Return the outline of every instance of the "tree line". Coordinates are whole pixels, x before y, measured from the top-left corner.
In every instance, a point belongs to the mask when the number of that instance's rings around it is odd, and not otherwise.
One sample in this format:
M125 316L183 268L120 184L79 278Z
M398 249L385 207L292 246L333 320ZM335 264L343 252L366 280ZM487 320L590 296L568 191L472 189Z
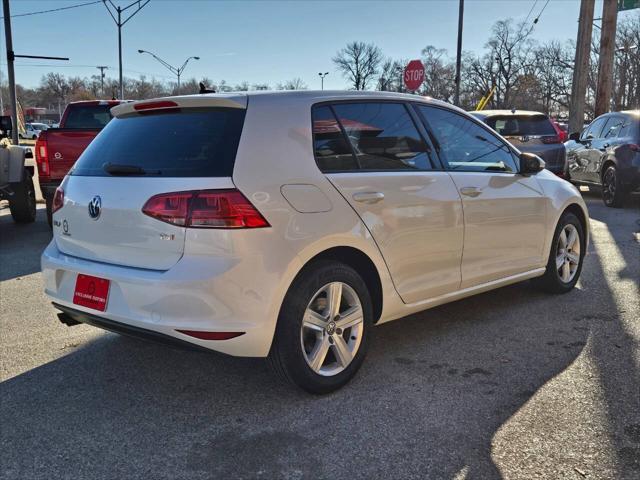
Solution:
M482 52L464 52L462 60L460 106L465 109L474 109L480 99L494 87L496 92L486 108L513 108L535 110L554 115L566 113L569 107L575 52L575 41L560 42L555 40L541 43L533 39L534 25L517 24L511 19L496 21ZM348 89L363 90L369 89L404 92L403 71L409 58L397 59L385 57L381 48L371 43L353 41L338 51L332 59L337 71L343 75ZM36 106L61 111L69 101L116 97L118 90L117 80L113 78L67 76L51 72L43 76L38 87L32 88L17 86L18 99L23 107ZM640 13L619 21L617 29L612 110L640 108ZM276 84L242 82L233 85L223 80L216 82L206 78L183 81L179 89L176 82L161 81L143 75L138 78L124 78L125 98L142 99L181 94L198 93L200 82L219 92L278 89L283 90L307 89L305 83L299 78ZM446 50L428 44L421 52L421 59L425 67L425 81L418 93L452 103L455 89L455 58ZM600 31L594 28L586 103L586 113L591 119L594 109ZM8 91L5 82L1 85L4 102L8 105Z
M107 77L103 79L97 74L89 77L67 76L53 72L49 72L41 78L39 86L32 88L27 88L18 84L16 88L18 101L23 108L30 107L42 107L50 110L62 112L67 104L72 101L117 98L119 90L118 79ZM200 91L200 83L218 92L258 90L292 90L307 89L306 85L299 77L273 85L266 83L257 83L251 84L245 81L237 84L231 84L223 80L215 82L208 78L183 80L178 89L177 82L164 82L142 75L138 78L123 77L124 96L128 99L145 99L184 94L194 94ZM9 108L8 85L3 81L0 88L5 108Z
M534 110L556 115L568 111L575 55L575 41L562 42L556 40L540 43L533 38L534 25L517 24L511 19L496 21L482 52L464 52L462 57L460 103L463 109L474 109L482 97L495 87L495 92L487 108L509 109L513 108ZM371 89L404 92L403 71L409 59L386 58L380 48L374 44L356 41L348 44L333 57L334 64L348 82L350 88L358 90ZM612 109L619 110L640 108L640 14L619 21L617 31ZM444 49L429 45L421 50L421 59L425 67L425 82L417 93L449 102L453 101L455 89L455 59ZM589 70L586 114L593 117L596 87L600 30L594 29Z

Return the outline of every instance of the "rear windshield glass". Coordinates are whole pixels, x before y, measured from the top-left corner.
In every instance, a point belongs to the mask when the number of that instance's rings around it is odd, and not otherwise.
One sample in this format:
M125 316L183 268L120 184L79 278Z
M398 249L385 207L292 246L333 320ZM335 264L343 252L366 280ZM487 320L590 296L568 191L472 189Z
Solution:
M219 109L191 109L174 113L134 114L112 120L92 142L79 158L72 171L72 175L99 176L109 176L121 166L124 173L119 174L174 177L231 177L244 119L244 109ZM112 172L107 174L105 167Z
M107 125L112 118L110 111L111 106L107 105L77 105L69 107L69 111L64 123L64 128L91 129L100 129Z
M497 116L488 118L484 121L500 134L504 136L541 135L556 135L556 132L548 118L542 115L536 116L512 116Z

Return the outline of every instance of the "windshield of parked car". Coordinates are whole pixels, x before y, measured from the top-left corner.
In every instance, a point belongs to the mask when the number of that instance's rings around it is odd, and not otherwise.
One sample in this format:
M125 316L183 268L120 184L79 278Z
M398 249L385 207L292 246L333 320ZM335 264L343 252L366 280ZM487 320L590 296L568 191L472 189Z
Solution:
M503 136L523 136L556 135L556 131L548 118L543 115L529 115L525 116L510 115L506 116L495 116L487 118L484 122Z
M64 124L64 128L89 129L99 129L104 127L108 124L112 117L110 111L111 105L71 105Z

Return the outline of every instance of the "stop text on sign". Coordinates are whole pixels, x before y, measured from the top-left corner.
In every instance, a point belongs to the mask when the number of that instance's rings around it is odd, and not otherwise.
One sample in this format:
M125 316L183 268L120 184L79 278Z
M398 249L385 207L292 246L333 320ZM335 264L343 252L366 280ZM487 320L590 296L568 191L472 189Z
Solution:
M419 89L423 82L425 77L425 71L424 66L420 60L411 60L405 68L403 78L405 86L408 90L413 91Z

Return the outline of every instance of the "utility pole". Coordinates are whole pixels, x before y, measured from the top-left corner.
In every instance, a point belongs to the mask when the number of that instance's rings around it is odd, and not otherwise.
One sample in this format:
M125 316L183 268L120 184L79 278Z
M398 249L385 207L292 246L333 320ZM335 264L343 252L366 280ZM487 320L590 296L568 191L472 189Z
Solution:
M598 74L596 94L595 109L594 115L597 117L609 111L611 107L611 102L613 82L613 72L615 45L617 18L617 0L604 0L603 7Z
M18 118L18 106L16 88L14 62L15 58L45 59L52 60L69 60L69 58L63 57L40 56L34 55L17 55L13 50L11 26L11 20L9 0L3 0L3 9L5 33L7 64L9 87L9 95L11 103L12 131L12 141L14 145L19 145Z
M455 87L454 104L459 107L459 103L461 76L461 65L462 43L463 26L464 4L464 0L459 0L458 36L457 39L456 64Z
M123 80L122 57L122 27L145 6L151 1L149 0L136 0L123 8L117 6L110 0L102 0L105 7L118 28L118 40L119 62L119 98L124 99ZM130 14L123 21L122 14L130 8L136 6L137 4L137 9Z
M569 133L581 132L584 125L584 120L585 98L587 86L587 78L589 67L591 37L592 33L595 0L581 0L578 31L573 75L568 127Z
M101 88L101 92L104 97L104 81L105 75L104 70L108 69L108 66L96 66L96 68L100 70L101 74L100 73Z
M3 0L3 9L7 60L7 64L9 88L9 94L11 109L12 127L11 131L12 137L12 142L15 146L19 144L17 97L16 90L14 64L15 55L14 55L12 42L11 21L9 0Z

